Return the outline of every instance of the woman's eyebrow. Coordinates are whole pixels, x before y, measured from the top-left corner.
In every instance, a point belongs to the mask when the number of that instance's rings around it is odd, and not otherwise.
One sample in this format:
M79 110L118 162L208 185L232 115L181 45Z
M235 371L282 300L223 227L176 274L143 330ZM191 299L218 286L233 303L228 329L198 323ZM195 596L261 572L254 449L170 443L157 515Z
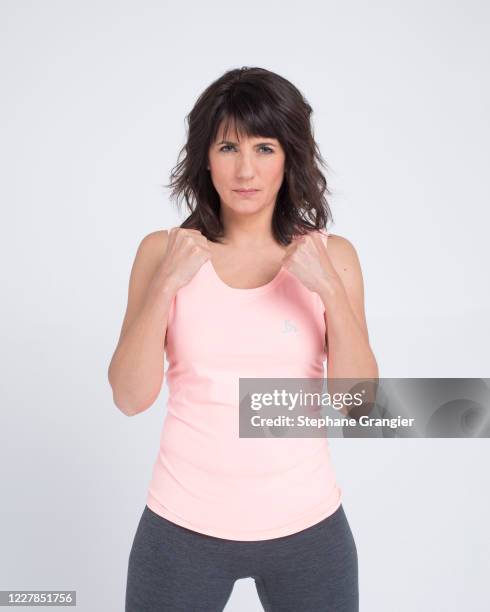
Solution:
M239 143L232 141L227 140L223 140L217 143L218 145L223 144L228 144L235 145L239 144ZM262 141L264 142L255 143L258 145L270 145L274 146L277 144L276 143L269 141Z

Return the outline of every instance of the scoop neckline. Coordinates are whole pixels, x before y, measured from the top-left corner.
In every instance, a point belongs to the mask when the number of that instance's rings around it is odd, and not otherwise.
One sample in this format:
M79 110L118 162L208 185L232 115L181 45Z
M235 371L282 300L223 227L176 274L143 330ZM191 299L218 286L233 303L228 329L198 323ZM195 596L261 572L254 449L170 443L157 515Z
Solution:
M287 270L282 266L272 280L265 284L254 288L238 288L232 287L223 281L217 272L211 259L207 259L206 264L216 285L220 287L224 290L239 296L255 295L267 292L275 287L282 279Z

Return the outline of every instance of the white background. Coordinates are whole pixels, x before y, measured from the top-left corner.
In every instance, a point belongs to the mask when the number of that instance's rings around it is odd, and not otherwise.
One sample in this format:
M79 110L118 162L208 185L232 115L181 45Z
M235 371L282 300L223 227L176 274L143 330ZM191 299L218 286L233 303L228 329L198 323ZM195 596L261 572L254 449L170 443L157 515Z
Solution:
M0 589L77 589L79 611L123 611L128 554L143 507L165 412L166 387L152 408L132 419L115 408L106 375L125 310L130 268L140 239L147 233L180 224L183 220L164 187L185 138L184 118L203 89L227 70L245 65L269 68L294 82L314 108L315 137L328 164L335 224L328 231L347 237L356 247L364 272L369 337L383 377L484 377L489 375L489 110L489 5L483 1L287 2L150 2L1 1L1 115L2 289L1 522ZM350 440L332 440L332 454L359 556L361 611L390 612L488 610L488 477L489 445L486 439ZM237 581L226 611L251 612L262 610L251 578Z

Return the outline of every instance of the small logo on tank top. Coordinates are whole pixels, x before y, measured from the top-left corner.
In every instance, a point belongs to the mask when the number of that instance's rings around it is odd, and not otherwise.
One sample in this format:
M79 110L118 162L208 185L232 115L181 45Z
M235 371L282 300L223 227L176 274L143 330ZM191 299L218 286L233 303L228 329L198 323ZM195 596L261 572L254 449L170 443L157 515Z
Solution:
M283 333L297 333L297 329L293 322L289 320L285 319L287 320L284 320L284 326L282 330Z

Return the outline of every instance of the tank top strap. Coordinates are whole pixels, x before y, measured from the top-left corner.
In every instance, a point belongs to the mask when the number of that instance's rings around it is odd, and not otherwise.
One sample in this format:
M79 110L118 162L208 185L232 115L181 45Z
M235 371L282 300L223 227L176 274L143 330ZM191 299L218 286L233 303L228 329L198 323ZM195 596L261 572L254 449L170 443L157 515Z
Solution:
M318 233L322 239L323 242L326 248L328 245L328 241L329 233L324 229L320 229L322 230L318 230Z

